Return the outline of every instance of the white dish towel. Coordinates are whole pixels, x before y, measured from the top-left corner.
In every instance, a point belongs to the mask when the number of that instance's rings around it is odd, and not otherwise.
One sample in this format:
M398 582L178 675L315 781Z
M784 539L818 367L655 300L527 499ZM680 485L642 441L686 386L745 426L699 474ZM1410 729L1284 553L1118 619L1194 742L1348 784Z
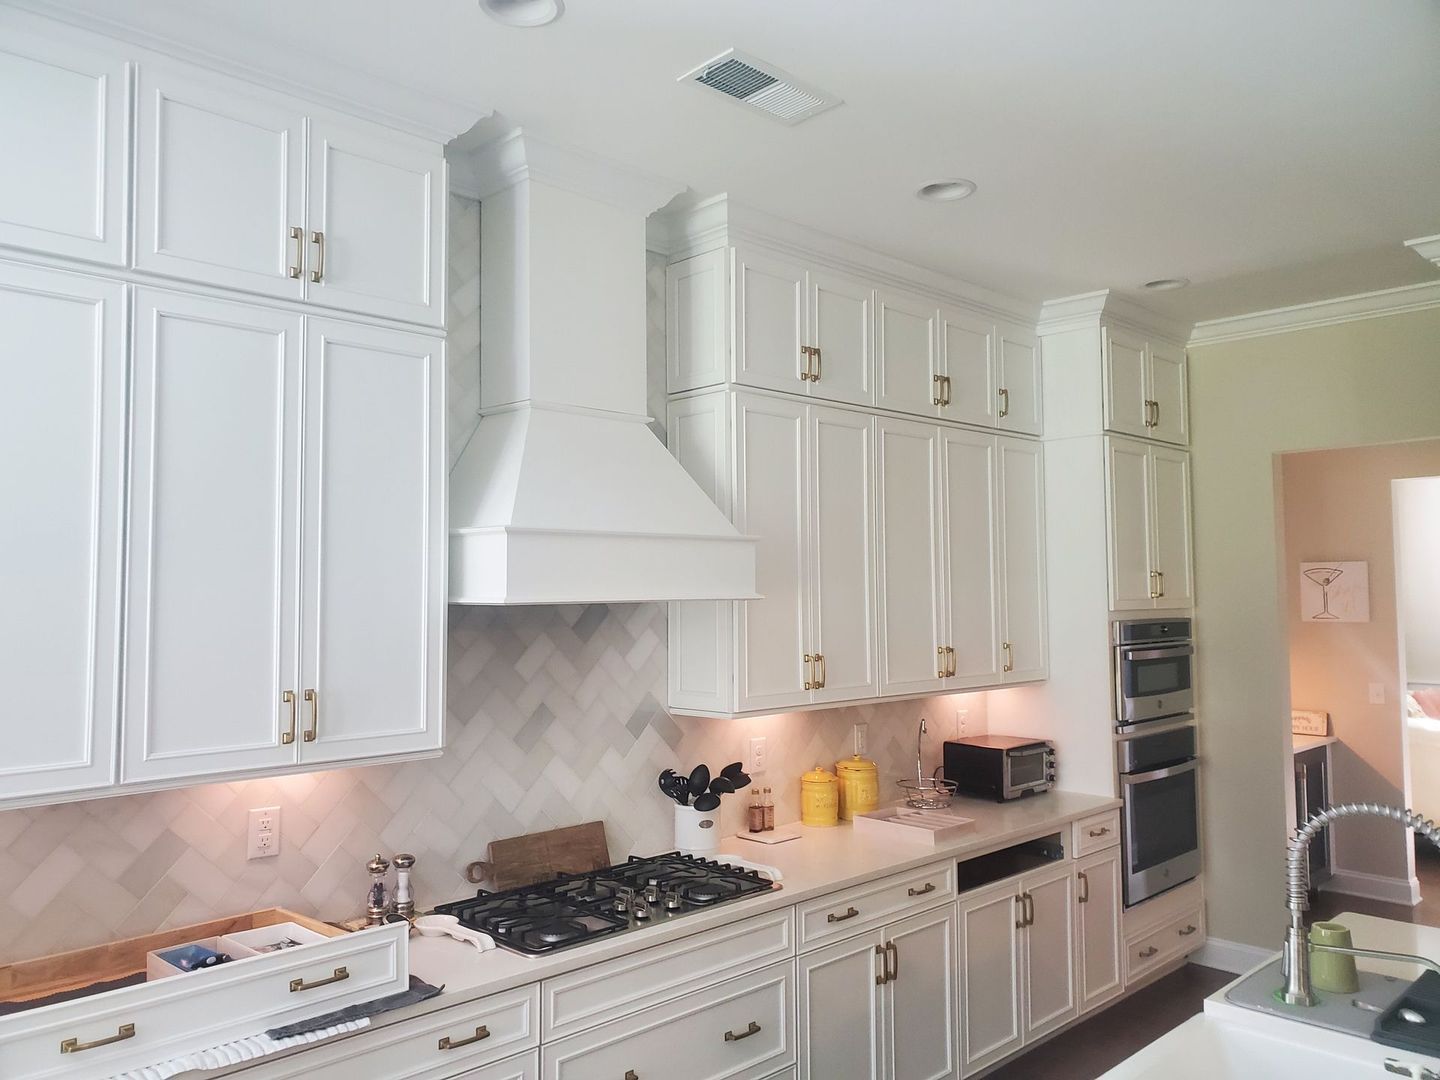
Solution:
M186 1071L219 1069L255 1059L305 1044L317 1042L340 1034L358 1031L370 1026L370 1018L362 1018L304 1034L276 1040L262 1033L238 1039L207 1049L191 1052L154 1064L125 1071L115 1075L111 1080L164 1080Z

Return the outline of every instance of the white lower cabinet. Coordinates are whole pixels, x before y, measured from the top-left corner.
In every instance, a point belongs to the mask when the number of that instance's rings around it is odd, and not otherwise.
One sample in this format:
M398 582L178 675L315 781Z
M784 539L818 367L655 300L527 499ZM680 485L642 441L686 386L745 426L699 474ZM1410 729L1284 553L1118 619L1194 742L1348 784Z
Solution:
M761 1080L795 1063L795 971L793 961L787 960L671 1000L637 1014L545 1045L542 1050L542 1077L547 1080L646 1080L656 1077L684 1076L689 1080Z
M1083 1013L1111 999L1124 989L1121 918L1123 909L1120 848L1116 846L1079 860L1075 865L1077 889L1076 899L1079 1009Z
M803 1080L936 1080L958 1076L955 994L956 928L954 907L947 904L798 957L799 1075Z

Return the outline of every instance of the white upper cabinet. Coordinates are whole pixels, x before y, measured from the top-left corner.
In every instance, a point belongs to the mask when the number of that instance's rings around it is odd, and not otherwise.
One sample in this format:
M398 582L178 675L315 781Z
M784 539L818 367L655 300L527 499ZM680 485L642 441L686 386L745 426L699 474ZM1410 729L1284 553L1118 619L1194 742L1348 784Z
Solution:
M873 404L872 360L874 293L869 285L838 273L813 269L807 272L809 344L816 351L809 354L808 392L813 397L860 405Z
M941 398L941 404L935 407L935 415L964 423L986 427L995 426L1001 400L996 388L996 370L995 356L996 328L989 320L957 308L945 308L940 311L939 383L936 396Z
M121 778L128 781L186 777L294 763L293 728L299 559L301 318L248 305L139 289L135 299L133 422L126 616L125 745Z
M317 303L376 316L440 325L444 316L445 163L439 147L371 125L311 119L309 137L306 285L308 299Z
M294 300L304 297L304 164L305 116L298 106L250 94L227 82L217 83L181 70L143 66L138 77L136 269Z
M5 147L6 165L0 169L0 244L114 265L124 264L128 189L129 64L112 53L104 53L58 38L42 37L10 25L10 17L0 13L0 99L7 103L0 111L0 146Z
M428 336L311 318L306 327L303 573L300 687L302 712L301 761L321 763L440 749L442 736L444 603L443 362L441 342Z
M666 320L667 386L672 394L725 382L729 349L728 277L729 273L728 252L722 247L668 265L666 269Z
M1104 421L1106 429L1113 432L1180 445L1189 445L1186 353L1182 346L1151 340L1135 332L1107 325L1103 330Z
M1194 599L1189 463L1189 454L1184 451L1111 436L1106 438L1107 511L1110 602L1113 611L1153 610L1192 607Z
M1048 672L1047 611L1045 570L1043 453L1041 445L1032 441L1001 437L999 442L1003 575L1002 678L1007 683L1043 680Z
M877 296L876 404L883 409L923 416L938 416L942 372L936 360L938 311L936 303L925 298L883 289Z
M808 385L801 348L806 344L806 286L804 267L758 249L736 248L734 255L734 303L735 307L734 380L748 386L799 393Z
M126 383L123 287L73 274L0 263L0 491L4 495L0 526L0 596L4 597L0 631L0 685L5 686L4 730L4 753L0 757L0 800L105 786L111 782L117 711L118 630Z
M1014 324L1000 324L995 328L996 374L996 395L999 400L995 414L996 426L1003 430L1039 436L1043 431L1041 354L1038 339L1033 331Z
M943 503L942 531L945 573L944 618L942 670L946 672L943 688L952 689L992 685L1000 681L1002 565L998 556L1001 537L1001 507L997 485L999 464L996 436L943 427L940 432Z

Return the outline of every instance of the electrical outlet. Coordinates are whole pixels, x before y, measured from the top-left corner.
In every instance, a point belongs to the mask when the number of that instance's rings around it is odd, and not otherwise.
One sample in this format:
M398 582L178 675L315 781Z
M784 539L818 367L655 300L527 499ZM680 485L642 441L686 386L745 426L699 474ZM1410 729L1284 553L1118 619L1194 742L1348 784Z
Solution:
M750 775L754 776L765 772L767 761L767 739L763 736L757 736L749 739L748 746L748 758L745 771Z
M247 844L247 860L278 856L280 852L280 807L251 808L248 813Z
M853 744L854 752L857 756L866 754L867 742L868 724L862 722L853 725Z
M969 709L957 708L955 712L957 737L962 738L967 737L968 733L968 717Z
M1371 682L1368 687L1369 699L1369 703L1375 705L1382 705L1386 703L1385 684L1376 682Z

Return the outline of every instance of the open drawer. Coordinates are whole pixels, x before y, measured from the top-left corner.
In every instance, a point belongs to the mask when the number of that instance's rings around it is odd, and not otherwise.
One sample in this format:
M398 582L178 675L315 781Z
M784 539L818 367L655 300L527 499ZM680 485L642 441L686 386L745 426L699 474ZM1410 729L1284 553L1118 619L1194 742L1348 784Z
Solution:
M85 1080L105 1077L404 990L409 986L407 924L401 923L348 934L326 926L327 940L235 960L220 966L53 1003L0 1017L0 1076L10 1080ZM192 936L211 937L217 924L206 925L0 969L0 990L9 997L37 996L36 989L52 992L82 988L85 962L94 962L92 982L112 980L144 969L144 952ZM302 921L313 928L325 926L277 910L227 921L227 931L246 919L257 926L269 921ZM35 978L45 965L58 976L48 989Z

